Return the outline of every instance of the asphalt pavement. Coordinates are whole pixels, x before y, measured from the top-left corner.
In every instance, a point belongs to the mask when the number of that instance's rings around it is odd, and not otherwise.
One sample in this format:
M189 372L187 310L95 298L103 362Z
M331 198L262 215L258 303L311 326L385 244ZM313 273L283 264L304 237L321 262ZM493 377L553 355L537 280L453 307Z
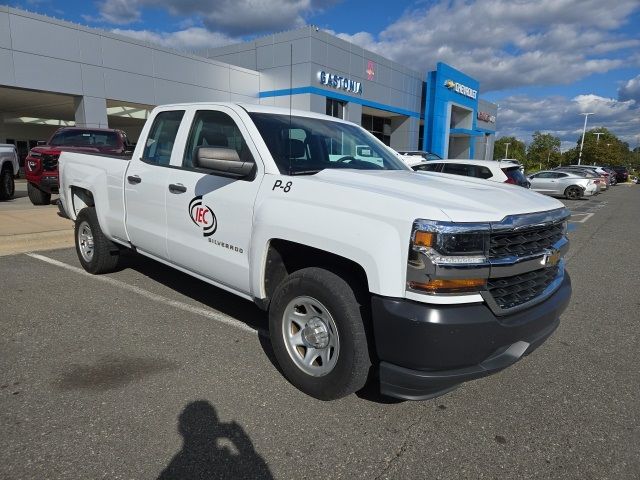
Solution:
M274 478L279 479L466 479L495 478L640 479L640 295L637 282L640 260L638 253L640 186L620 186L590 200L566 203L574 211L568 267L575 293L556 333L529 357L497 375L466 384L444 396L424 402L397 402L378 396L374 389L333 402L320 402L297 391L278 373L265 335L266 316L252 304L150 260L130 255L119 272L95 277L82 272L73 248L0 257L0 479Z

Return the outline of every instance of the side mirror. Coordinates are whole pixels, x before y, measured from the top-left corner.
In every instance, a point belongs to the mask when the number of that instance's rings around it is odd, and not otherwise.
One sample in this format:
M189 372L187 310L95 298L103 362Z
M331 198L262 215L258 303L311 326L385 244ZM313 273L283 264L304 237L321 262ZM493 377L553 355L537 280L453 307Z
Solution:
M238 154L235 149L219 147L198 147L195 156L193 163L195 167L211 170L213 173L236 178L243 178L249 176L253 171L256 164L252 161L244 161L240 159Z

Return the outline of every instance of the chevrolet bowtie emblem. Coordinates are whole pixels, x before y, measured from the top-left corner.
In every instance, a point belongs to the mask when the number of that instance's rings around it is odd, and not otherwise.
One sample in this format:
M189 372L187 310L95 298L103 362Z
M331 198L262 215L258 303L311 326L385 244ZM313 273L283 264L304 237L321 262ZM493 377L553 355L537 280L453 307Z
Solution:
M552 251L547 251L542 259L541 264L544 266L554 266L558 264L560 260L560 253L557 249Z

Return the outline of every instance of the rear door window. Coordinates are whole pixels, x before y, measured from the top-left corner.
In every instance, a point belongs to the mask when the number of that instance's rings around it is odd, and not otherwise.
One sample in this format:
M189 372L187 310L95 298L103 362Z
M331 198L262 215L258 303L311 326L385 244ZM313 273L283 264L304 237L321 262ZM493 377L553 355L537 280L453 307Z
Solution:
M423 171L440 172L442 164L436 163L424 163L411 167L416 171Z
M471 176L471 177L475 176L475 167L472 165L460 164L452 163L448 163L444 165L443 172L444 173L466 176Z
M177 110L173 111L168 111L160 112L155 118L146 142L143 153L142 160L148 163L159 165L169 165L176 137L182 118L184 114L184 110Z

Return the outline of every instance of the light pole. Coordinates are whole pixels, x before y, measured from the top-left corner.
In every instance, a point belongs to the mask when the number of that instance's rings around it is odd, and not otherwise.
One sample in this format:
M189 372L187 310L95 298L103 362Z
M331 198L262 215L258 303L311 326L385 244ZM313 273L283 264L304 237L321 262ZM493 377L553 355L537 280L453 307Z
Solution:
M599 142L600 135L602 135L605 133L603 132L593 132L593 134L597 136L597 145Z
M581 159L583 150L584 140L586 132L586 127L589 114L590 115L594 114L594 112L591 112L587 113L582 113L580 114L585 115L585 119L584 123L583 130L579 155L578 164L579 166L581 163Z
M505 157L503 158L507 159L508 157L508 148L510 144L511 143L505 143L506 148L505 153Z

